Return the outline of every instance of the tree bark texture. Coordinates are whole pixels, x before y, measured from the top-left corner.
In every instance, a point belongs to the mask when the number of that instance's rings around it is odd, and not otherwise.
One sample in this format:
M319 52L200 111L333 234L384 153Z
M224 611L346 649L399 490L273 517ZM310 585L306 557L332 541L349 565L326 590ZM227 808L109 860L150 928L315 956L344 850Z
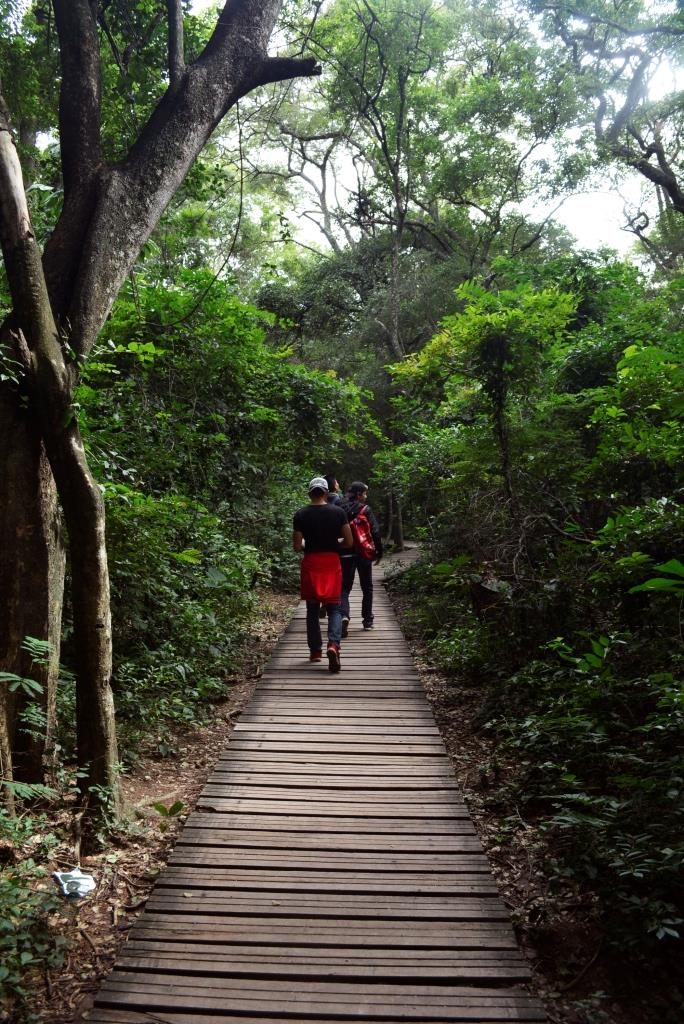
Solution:
M11 694L6 684L2 686L1 741L4 777L11 777L13 768L12 747L17 748L19 775L31 780L42 778L42 762L47 755L54 736L54 717L64 568L55 487L45 457L38 419L19 380L29 370L30 356L22 331L23 321L16 318L4 326L1 337L3 359L14 380L0 384L0 541L0 597L4 609L0 621L0 663L5 671L37 680L43 687L42 701L47 717L46 734L42 742L17 732L17 712L25 702L20 691ZM0 115L0 239L15 304L25 307L27 333L33 337L52 323L49 306L40 299L42 268L32 235L18 157L4 119ZM21 645L27 636L51 642L52 653L45 666L35 666Z
M77 738L79 765L87 769L86 797L91 786L98 787L110 813L117 817L122 807L118 781L118 755L111 679L112 671L112 637L109 578L105 534L105 513L103 496L90 471L75 419L67 429L48 435L47 446L50 463L57 485L68 531L77 680L88 683L77 687Z
M54 749L56 692L59 662L62 600L64 581L64 553L61 521L55 485L45 454L39 429L31 420L27 409L17 410L15 397L4 391L0 396L0 575L0 669L36 680L43 688L42 696L29 699L41 706L47 718L44 736L39 738L17 729L17 715L29 701L19 693L10 694L6 685L0 689L1 714L10 750L3 750L4 778L11 778L13 760L15 777L28 782L41 781L54 765ZM50 653L44 664L35 664L21 645L26 637L33 637L50 643Z
M403 520L402 509L400 500L395 496L393 497L394 509L394 513L392 525L392 538L394 545L394 549L397 553L403 551L405 546L404 539Z

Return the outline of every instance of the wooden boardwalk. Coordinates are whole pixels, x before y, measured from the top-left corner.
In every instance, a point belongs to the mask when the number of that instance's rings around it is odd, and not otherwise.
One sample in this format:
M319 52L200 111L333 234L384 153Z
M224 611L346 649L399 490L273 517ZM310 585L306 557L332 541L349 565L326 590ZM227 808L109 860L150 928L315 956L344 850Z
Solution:
M357 588L352 595L353 626L343 648L341 675L329 675L326 664L307 664L303 604L285 633L183 831L164 871L87 1018L96 1024L221 1024L365 1020L383 1022L529 1022L546 1020L539 1002L515 986L529 977L457 785L411 658L384 591L376 586L374 631L361 631Z

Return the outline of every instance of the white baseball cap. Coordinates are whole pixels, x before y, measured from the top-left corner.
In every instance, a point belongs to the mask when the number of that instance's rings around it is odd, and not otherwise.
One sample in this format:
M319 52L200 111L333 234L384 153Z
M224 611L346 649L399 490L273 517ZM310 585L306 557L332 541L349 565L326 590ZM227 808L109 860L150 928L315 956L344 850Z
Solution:
M313 478L310 482L308 486L308 494L317 489L319 489L327 492L329 491L327 480L323 477L318 476Z

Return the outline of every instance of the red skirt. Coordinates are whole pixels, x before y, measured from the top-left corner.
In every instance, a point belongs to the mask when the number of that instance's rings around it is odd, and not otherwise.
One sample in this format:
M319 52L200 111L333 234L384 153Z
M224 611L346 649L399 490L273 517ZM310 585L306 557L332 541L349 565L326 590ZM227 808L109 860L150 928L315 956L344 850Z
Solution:
M330 603L340 603L342 587L342 572L340 558L336 552L313 552L304 555L301 565L300 578L300 595L302 600Z

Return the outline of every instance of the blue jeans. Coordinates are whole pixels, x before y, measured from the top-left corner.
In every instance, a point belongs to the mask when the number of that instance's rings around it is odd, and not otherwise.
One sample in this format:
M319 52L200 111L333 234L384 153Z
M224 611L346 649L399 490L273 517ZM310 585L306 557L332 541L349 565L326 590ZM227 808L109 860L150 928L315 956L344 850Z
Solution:
M356 554L352 555L345 555L341 557L343 579L341 605L341 613L344 618L350 619L350 609L349 596L353 587L355 574L358 570L359 581L362 591L362 619L364 625L373 625L373 584L372 573L373 561Z
M322 650L322 640L319 614L320 602L306 600L306 618L307 640L309 650L313 652ZM340 603L326 603L327 615L327 632L328 644L335 644L339 647L341 639L342 613Z

